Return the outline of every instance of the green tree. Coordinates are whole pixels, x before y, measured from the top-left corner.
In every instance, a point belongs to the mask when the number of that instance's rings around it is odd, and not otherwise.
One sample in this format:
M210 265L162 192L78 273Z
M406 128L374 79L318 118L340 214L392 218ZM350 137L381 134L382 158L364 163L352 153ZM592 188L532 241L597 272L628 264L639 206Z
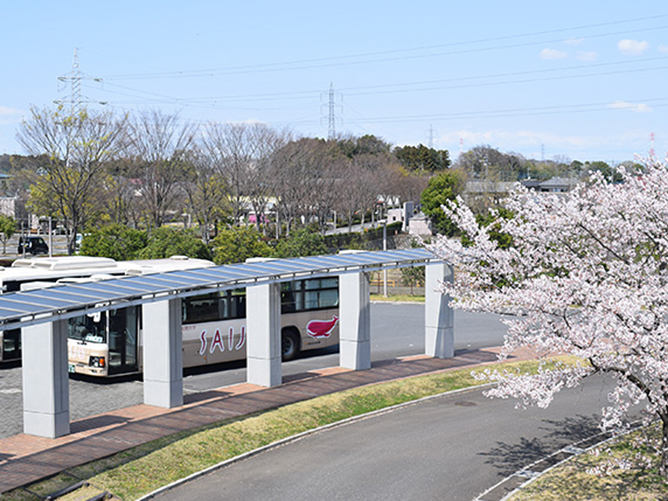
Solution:
M414 266L414 267L401 268L401 279L403 286L410 286L410 294L413 295L413 288L420 285L425 283L425 266Z
M441 207L448 200L455 200L457 195L463 190L465 176L461 171L452 170L443 172L435 176L430 179L427 187L423 192L421 198L422 209L425 214L431 218L437 233L448 236L454 235L456 231L456 227L443 211Z
M137 254L140 259L155 259L166 258L177 255L187 256L192 258L211 259L211 253L209 249L193 231L185 229L180 229L164 226L154 230L151 235L148 241L148 245Z
M617 183L622 181L622 176L614 167L603 161L596 161L592 162L585 162L585 169L590 172L600 171L604 178L609 182Z
M4 215L0 215L0 239L2 240L3 248L3 254L6 254L6 244L16 231L16 221L11 217Z
M269 257L272 252L271 247L264 241L261 233L252 227L235 227L233 228L220 231L213 241L213 259L216 264L240 263L251 257Z
M350 159L360 155L388 155L391 151L392 145L384 140L373 135L368 134L357 138L351 137L344 138L337 141L337 147L343 155Z
M325 244L324 238L319 232L310 230L309 228L302 228L295 231L287 238L280 240L274 250L273 256L279 258L300 257L318 255L327 253L327 247Z
M491 240L496 241L500 249L507 249L512 246L512 236L499 230L503 220L507 220L512 219L514 216L513 212L504 207L500 207L494 211L476 215L476 222L482 227L488 228L488 234ZM474 244L467 235L462 235L462 243L468 246Z
M94 230L89 234L83 237L81 245L80 253L84 255L91 256L107 257L120 261L136 259L140 251L147 246L148 241L146 232L140 230L129 228L120 224L110 224Z
M449 152L446 150L438 150L421 145L416 146L395 147L394 154L403 166L410 171L422 171L435 172L447 169L450 165Z
M465 171L470 179L492 182L513 182L523 177L527 177L527 168L529 168L531 177L539 176L543 179L542 171L536 171L536 165L529 165L522 155L515 153L504 153L488 145L478 145L459 156L455 164L456 167ZM549 165L543 161L543 168L554 168L553 162ZM553 176L546 173L547 178Z

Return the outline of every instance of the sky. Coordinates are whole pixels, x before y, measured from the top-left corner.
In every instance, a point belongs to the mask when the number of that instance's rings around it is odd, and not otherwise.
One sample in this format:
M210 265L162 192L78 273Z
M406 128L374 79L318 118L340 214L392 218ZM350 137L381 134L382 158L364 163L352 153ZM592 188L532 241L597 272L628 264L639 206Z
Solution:
M72 84L80 84L80 99L89 109L131 113L158 109L192 123L262 122L301 136L328 137L332 117L334 132L339 136L372 134L396 146L422 144L449 151L452 159L476 145L486 145L534 159L620 162L648 156L653 144L657 157L664 158L668 149L668 2L664 0L561 0L557 2L523 1L370 0L308 1L233 0L205 1L144 0L103 2L33 0L29 2L0 0L0 154L25 154L15 134L33 108L42 109L72 102ZM75 51L79 66L75 72Z

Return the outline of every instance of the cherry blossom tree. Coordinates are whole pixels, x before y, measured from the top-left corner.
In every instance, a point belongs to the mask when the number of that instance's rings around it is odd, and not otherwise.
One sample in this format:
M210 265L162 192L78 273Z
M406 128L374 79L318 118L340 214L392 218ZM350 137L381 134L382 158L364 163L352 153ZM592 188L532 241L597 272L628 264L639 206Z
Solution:
M573 355L582 362L541 368L536 375L489 372L488 377L500 383L488 393L494 397L517 397L523 405L548 406L554 395L562 389L576 386L586 377L599 373L611 374L617 383L608 396L609 406L603 410L603 427L622 426L630 408L637 404L645 405L647 421L658 418L662 424L661 474L668 478L668 165L649 158L641 171L620 170L621 183L611 184L600 173L565 195L530 192L518 186L504 204L515 215L509 219L497 216L496 222L487 226L477 225L475 215L459 200L443 208L469 239L465 242L439 237L429 248L439 257L453 264L458 271L454 282L443 284L443 292L453 297L453 306L472 311L512 314L502 356L507 356L519 347L532 347L546 360L549 354L560 353ZM493 228L510 236L513 245L503 250L490 235Z

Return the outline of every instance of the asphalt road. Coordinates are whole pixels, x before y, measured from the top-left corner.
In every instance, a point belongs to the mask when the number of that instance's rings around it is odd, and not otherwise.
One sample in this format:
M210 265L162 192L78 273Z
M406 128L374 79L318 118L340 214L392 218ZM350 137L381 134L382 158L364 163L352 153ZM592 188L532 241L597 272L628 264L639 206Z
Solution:
M385 360L403 356L423 354L425 349L424 338L424 304L405 304L373 303L371 309L371 361ZM455 350L476 349L501 345L507 329L500 321L497 315L469 313L455 310ZM184 378L184 391L189 392L200 392L246 381L245 365L241 363L225 365L226 370L211 372L201 369L188 370ZM282 369L284 376L339 365L338 346L332 348L305 353L297 360L283 363Z
M561 392L547 410L535 409L517 410L514 401L488 399L478 390L440 397L324 431L233 464L180 486L157 497L163 501L186 499L192 501L216 499L290 500L294 501L320 499L353 501L394 500L471 500L506 477L535 461L574 442L598 433L599 414L611 384L597 377L580 388Z
M372 361L424 353L424 304L372 304L371 310L372 342ZM143 386L139 376L118 380L90 380L70 378L70 411L72 420L80 419L143 402ZM495 315L473 314L456 311L455 316L455 349L478 348L501 345L506 329ZM6 367L0 369L0 439L22 432L22 388L20 367ZM240 362L215 367L187 370L184 376L184 390L185 394L201 392L246 381L245 364ZM282 364L283 375L287 375L339 365L338 347L302 355L299 359Z

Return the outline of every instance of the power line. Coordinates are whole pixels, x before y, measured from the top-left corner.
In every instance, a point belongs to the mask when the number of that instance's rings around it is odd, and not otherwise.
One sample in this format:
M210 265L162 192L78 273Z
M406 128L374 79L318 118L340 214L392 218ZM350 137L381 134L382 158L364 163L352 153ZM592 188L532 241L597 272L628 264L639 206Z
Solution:
M215 68L186 71L174 71L112 75L105 77L105 81L118 80L135 80L187 78L193 78L275 71L288 71L346 65L354 65L394 61L404 59L411 59L506 49L530 46L540 44L562 42L562 38L522 43L499 45L498 42L517 39L561 33L571 31L662 19L668 17L668 15L652 16L551 30L455 42L435 45L332 57L236 66L225 68ZM485 43L492 45L480 48L468 48L450 51L415 55L414 53ZM587 38L595 38L625 34L632 30L619 31L586 35ZM652 27L632 29L633 33L663 29L668 26L656 26Z
M668 57L664 56L627 61L570 66L566 68L531 70L483 75L455 77L445 79L389 84L350 87L342 89L350 96L377 95L421 91L421 92L451 89L520 84L578 78L605 76L664 70L668 69L668 65L657 66L582 73L486 82L482 80L519 76L526 76L548 74L559 72L586 70L618 66L625 66L649 62L668 62ZM284 100L312 100L321 92L313 90L294 91L282 93L267 93L251 95L218 96L191 98L180 98L120 85L105 83L105 90L117 94L133 97L132 91L140 95L134 97L146 96L159 103L170 102L186 106L215 107L230 109L230 105L221 106L226 102L250 102ZM129 92L114 91L107 89L109 85ZM251 108L238 107L238 109L265 109L255 106Z
M483 118L487 119L529 116L546 116L558 114L580 113L610 111L619 111L606 102L599 102L562 106L564 105L537 107L501 109L497 110L471 111L455 113L410 115L379 117L370 117L365 120L375 123L412 122L423 121L448 121L475 118ZM653 99L639 99L644 103L653 103L653 107L660 108L668 106L668 98L657 98ZM315 123L312 119L293 123L300 124Z

